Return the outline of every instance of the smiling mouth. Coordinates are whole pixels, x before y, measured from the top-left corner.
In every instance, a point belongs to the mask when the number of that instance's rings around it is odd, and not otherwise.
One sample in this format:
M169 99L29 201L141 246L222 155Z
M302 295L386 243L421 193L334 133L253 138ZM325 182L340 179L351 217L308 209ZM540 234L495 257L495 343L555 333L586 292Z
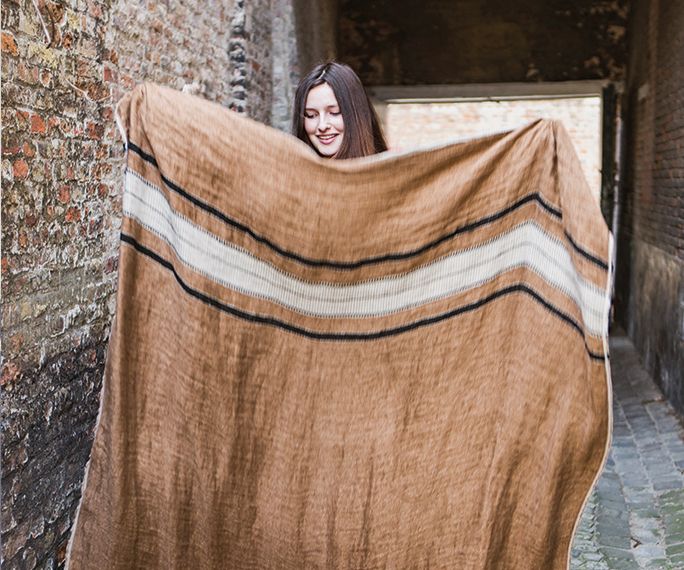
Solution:
M333 134L329 135L318 135L317 137L321 143L326 145L331 143L338 135L339 134Z

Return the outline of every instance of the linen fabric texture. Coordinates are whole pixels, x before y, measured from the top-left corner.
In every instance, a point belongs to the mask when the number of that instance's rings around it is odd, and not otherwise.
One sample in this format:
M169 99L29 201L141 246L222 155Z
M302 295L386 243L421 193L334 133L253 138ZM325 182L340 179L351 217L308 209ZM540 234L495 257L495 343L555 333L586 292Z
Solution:
M127 149L116 317L110 340L100 415L67 562L70 569L224 569L379 568L566 569L575 525L606 457L611 423L607 344L611 238L566 132L559 123L543 119L513 131L417 151L347 160L323 160L301 141L199 98L147 83L125 96L117 110Z

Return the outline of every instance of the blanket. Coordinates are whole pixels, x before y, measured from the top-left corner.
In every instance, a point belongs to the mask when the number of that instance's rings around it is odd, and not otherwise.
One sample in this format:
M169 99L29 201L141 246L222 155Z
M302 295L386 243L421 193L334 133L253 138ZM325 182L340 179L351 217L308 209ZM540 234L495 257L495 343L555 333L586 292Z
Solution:
M323 159L299 140L199 98L147 83L124 97L117 112L127 148L116 316L111 335L97 431L68 554L69 569L224 569L379 568L566 569L573 535L583 507L606 458L611 423L607 344L611 238L565 130L557 121L540 120L516 130L422 150L347 160Z

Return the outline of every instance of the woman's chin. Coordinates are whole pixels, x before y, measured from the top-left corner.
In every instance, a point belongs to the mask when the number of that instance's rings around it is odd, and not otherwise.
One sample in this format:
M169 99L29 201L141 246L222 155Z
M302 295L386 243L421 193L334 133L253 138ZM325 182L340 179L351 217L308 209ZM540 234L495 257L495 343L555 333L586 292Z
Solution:
M332 148L325 146L317 146L316 148L318 152L321 156L329 158L335 156L339 150L340 145L336 145Z

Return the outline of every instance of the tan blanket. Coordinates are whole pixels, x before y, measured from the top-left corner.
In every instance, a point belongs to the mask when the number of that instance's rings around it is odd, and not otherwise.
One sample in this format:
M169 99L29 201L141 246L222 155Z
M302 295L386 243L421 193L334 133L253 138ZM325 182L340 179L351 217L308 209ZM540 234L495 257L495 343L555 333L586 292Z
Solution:
M610 427L610 392L606 355L610 235L585 182L568 135L556 121L538 121L515 131L417 152L343 161L320 159L302 142L201 99L147 84L128 95L118 109L128 148L122 223L117 316L111 339L100 418L68 559L70 569L225 569L378 568L533 569L566 568L576 520L605 459Z

